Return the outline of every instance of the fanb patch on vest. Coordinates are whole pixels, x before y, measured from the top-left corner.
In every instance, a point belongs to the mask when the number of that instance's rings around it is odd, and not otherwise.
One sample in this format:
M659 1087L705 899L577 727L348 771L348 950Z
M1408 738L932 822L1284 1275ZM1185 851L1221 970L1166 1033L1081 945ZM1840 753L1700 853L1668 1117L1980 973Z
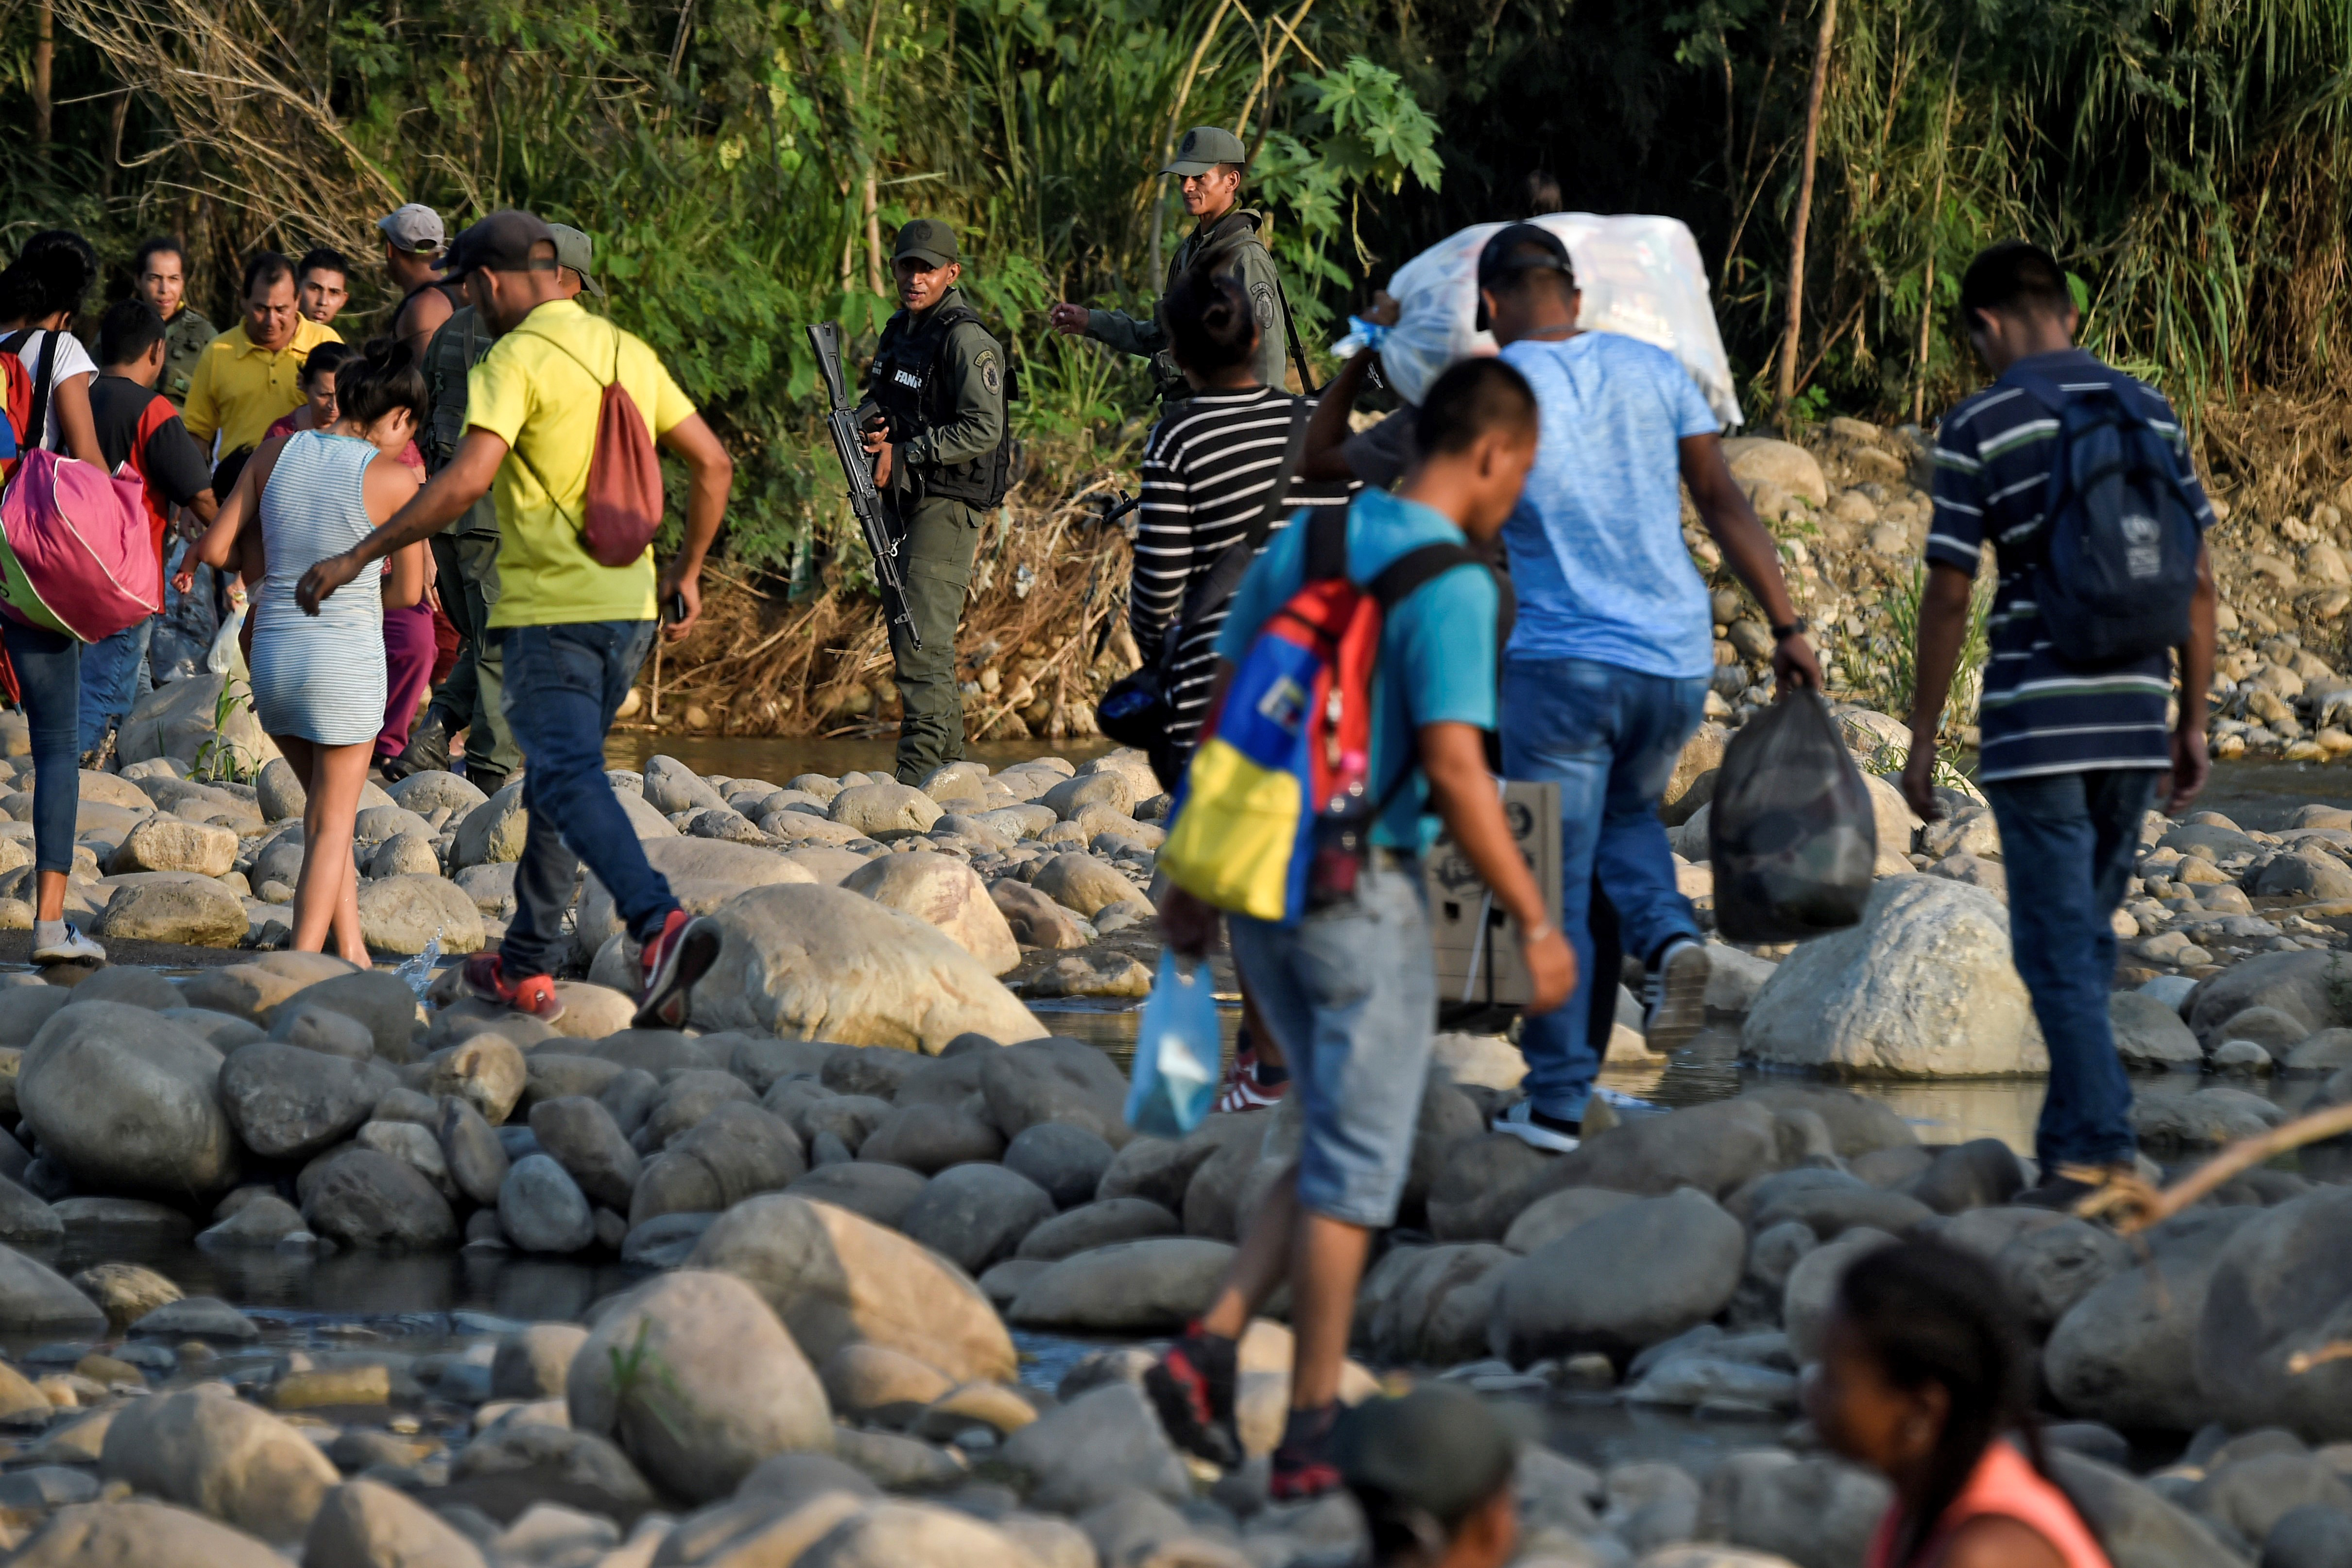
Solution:
M979 364L983 389L992 397L1001 391L1002 378L999 366L993 354L984 354L980 358Z

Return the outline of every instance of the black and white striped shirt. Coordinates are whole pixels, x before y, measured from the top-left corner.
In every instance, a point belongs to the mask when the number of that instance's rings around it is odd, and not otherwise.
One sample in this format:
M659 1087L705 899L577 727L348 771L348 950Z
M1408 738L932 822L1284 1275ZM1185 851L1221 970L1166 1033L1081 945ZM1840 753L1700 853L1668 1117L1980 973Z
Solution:
M1293 405L1302 401L1283 391L1260 387L1197 395L1170 414L1155 429L1143 458L1139 526L1130 600L1131 627L1144 659L1155 660L1193 582L1211 569L1223 551L1243 538L1265 504L1286 447ZM1225 619L1226 605L1180 629L1169 699L1177 717L1171 736L1189 747L1202 716L1214 679L1216 637ZM1294 476L1284 499L1286 509L1343 503L1355 487L1349 481L1307 481Z

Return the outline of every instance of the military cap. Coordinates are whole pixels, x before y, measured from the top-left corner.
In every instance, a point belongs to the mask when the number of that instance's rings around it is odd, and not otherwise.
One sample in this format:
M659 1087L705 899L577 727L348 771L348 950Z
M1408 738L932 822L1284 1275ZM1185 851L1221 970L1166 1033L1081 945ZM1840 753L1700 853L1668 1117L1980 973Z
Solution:
M1161 173L1187 176L1204 174L1218 164L1245 165L1248 153L1237 134L1217 126L1201 126L1186 131L1173 158Z
M605 293L592 274L593 241L583 231L567 225L551 224L547 226L556 244L556 258L559 268L572 269L579 275L586 292L602 299Z
M957 262L960 258L955 234L946 223L931 218L918 218L909 221L898 230L894 246L893 258L912 257L936 268Z

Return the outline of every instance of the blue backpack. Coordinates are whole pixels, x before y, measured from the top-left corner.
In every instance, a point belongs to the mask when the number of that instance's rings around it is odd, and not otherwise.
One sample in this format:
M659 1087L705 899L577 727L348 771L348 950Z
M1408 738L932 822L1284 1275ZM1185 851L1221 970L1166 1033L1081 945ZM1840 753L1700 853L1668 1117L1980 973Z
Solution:
M2147 395L2133 378L2102 365L2100 385L2061 384L2042 373L2013 366L2001 379L2049 411L2061 426L2043 508L2042 551L2031 590L2053 649L2067 663L2095 668L2135 661L2186 643L2201 542L2195 505L2182 477L2180 457L2148 416Z

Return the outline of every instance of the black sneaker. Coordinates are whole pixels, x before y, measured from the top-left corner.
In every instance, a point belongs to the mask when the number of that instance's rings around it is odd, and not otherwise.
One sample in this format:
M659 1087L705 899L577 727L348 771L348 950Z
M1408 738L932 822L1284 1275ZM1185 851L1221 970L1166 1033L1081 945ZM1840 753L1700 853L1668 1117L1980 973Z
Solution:
M1655 965L1644 975L1642 997L1646 1041L1653 1054L1669 1054L1688 1043L1706 1025L1706 994L1712 963L1702 942L1685 936L1672 941L1659 954Z
M1236 1418L1237 1344L1234 1340L1205 1334L1192 1324L1144 1374L1143 1386L1170 1439L1179 1447L1228 1470L1241 1464L1244 1457Z
M2063 1164L2045 1173L2036 1185L2019 1193L2009 1200L2011 1205L2048 1209L2092 1218L2134 1201L2146 1188L2135 1163L2129 1161L2103 1165Z
M448 729L438 711L430 710L417 725L403 752L383 763L380 770L387 779L396 781L420 772L447 770L451 760Z

